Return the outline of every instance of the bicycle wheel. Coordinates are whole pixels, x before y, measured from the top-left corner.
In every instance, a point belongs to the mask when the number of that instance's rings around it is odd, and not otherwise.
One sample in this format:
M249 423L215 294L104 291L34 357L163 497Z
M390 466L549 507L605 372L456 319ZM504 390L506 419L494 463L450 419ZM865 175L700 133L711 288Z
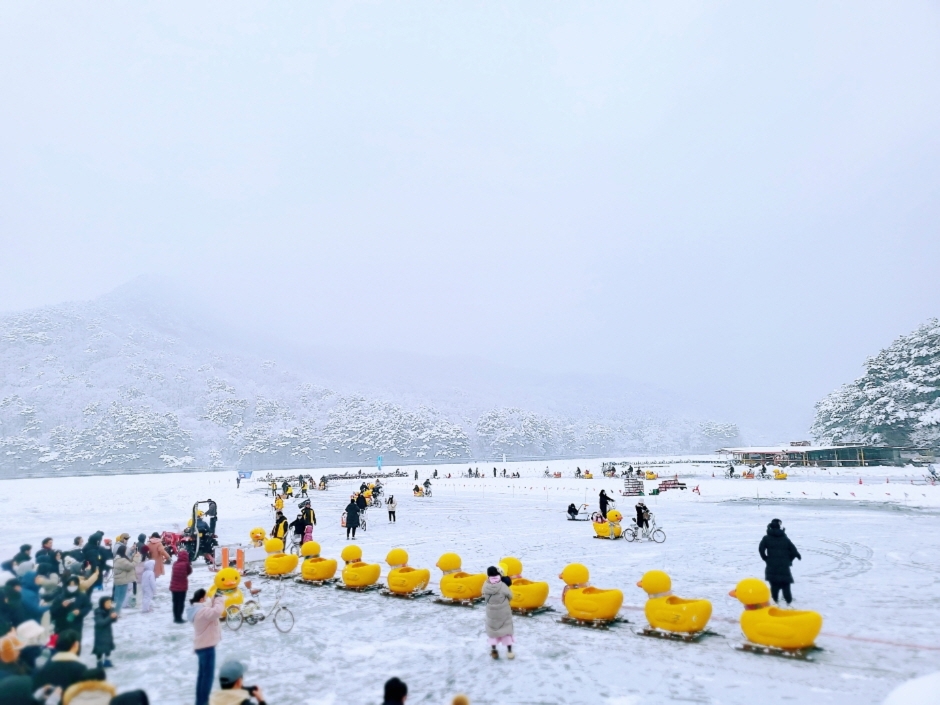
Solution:
M628 542L632 542L636 541L637 537L637 533L635 529L631 528L627 528L624 532L624 537Z
M654 542L661 543L666 540L666 536L663 530L659 529L655 529L652 533L651 537Z
M294 617L291 611L286 607L281 606L275 613L274 618L275 627L281 632L284 633L291 631L294 625Z
M301 545L297 543L293 543L290 547L289 551L290 551L291 554L298 555L299 557L301 550Z
M242 624L243 620L243 616L239 607L234 605L227 608L225 612L225 623L228 628L234 631L238 630Z

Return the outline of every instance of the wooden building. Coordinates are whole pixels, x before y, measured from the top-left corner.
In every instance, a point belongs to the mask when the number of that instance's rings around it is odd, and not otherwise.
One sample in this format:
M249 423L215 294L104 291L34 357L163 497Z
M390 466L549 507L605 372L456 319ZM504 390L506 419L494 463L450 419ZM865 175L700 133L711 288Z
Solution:
M783 466L828 467L849 467L887 465L901 466L910 463L925 462L929 460L921 449L852 444L825 446L815 446L802 443L794 443L789 445L728 448L719 449L718 453L731 455L734 463L752 466L761 464Z

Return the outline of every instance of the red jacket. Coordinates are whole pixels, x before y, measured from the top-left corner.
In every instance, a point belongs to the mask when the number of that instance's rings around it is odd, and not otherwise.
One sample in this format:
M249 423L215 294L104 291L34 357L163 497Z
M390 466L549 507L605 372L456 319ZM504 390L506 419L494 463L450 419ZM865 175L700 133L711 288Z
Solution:
M192 567L187 550L181 550L178 555L176 562L172 566L169 588L171 592L188 592L188 577L192 572Z

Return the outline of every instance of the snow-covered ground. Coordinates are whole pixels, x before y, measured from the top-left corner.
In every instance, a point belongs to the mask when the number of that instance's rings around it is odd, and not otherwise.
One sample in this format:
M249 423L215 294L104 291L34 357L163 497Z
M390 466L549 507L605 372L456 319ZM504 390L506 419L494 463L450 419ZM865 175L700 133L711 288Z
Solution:
M559 613L516 620L517 660L491 662L485 644L482 609L445 608L426 599L411 602L282 582L283 600L298 618L294 631L283 636L269 623L225 632L219 658L236 655L249 663L249 682L262 684L270 703L376 703L385 679L396 674L410 684L410 702L444 703L456 692L466 692L474 703L650 703L687 701L709 703L879 703L899 682L937 670L938 579L940 575L940 486L925 485L921 468L818 469L794 472L788 481L725 480L719 467L686 463L656 468L663 477L677 473L690 489L646 498L668 538L664 544L594 541L590 524L566 521L564 511L569 502L596 504L597 492L622 488L620 479L574 480L574 466L599 470L599 461L506 464L524 476L516 480L490 477L435 480L433 498L412 498L413 475L385 483L399 501L397 524L388 524L385 512L370 510L368 531L358 536L366 559L382 563L390 547L406 547L412 565L432 568L443 551L458 551L467 570L480 572L506 554L521 558L528 578L548 580L552 588L549 603L559 609L562 584L556 577L565 564L576 561L589 565L593 584L625 591L624 616L631 621L603 633L556 623ZM253 526L271 527L272 511L262 483L247 480L236 490L233 472L16 480L0 482L1 556L11 556L19 544L53 536L59 547L99 529L109 535L167 530L184 522L193 501L210 497L218 501L222 543L241 543ZM794 565L796 606L821 611L825 621L816 663L795 662L734 651L741 604L726 595L742 577L763 575L756 547L769 520L779 516L804 557ZM111 677L120 689L145 687L154 703L191 703L196 671L189 626L172 625L167 576L162 577L154 614L127 610L115 629L117 645ZM676 594L709 598L715 607L711 628L721 634L695 645L644 639L633 632L642 622L643 593L634 583L652 567L670 572ZM337 557L346 542L339 518L354 482L337 482L326 492L311 493L319 523L314 534L327 557ZM210 586L211 573L198 567L190 587ZM263 604L271 604L278 584L264 584ZM544 479L545 466L566 473L562 479ZM636 499L624 497L619 506L629 516ZM467 471L463 466L438 466L439 473ZM434 468L421 467L422 481Z

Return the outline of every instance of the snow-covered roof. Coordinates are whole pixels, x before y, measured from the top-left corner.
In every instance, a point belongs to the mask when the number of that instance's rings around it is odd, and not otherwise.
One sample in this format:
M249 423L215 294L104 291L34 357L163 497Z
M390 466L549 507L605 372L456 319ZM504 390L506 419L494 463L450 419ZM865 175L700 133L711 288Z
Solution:
M722 448L717 452L730 453L755 453L770 454L799 453L815 451L833 450L860 447L854 445L848 446L844 445L840 446L799 446L781 445L779 446L762 446L748 447Z

